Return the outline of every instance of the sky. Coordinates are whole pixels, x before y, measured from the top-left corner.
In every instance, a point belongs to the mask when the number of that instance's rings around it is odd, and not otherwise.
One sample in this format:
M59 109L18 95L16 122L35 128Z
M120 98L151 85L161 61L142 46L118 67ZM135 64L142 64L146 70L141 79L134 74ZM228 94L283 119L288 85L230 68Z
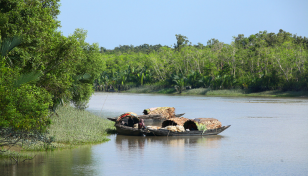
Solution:
M73 34L76 28L81 28L88 31L86 41L91 44L98 43L100 47L104 47L108 49L113 49L121 45L131 45L138 46L144 44L156 45L157 44L172 46L176 43L176 34L180 34L186 36L193 45L200 43L206 45L207 41L213 38L217 39L221 42L229 44L233 41L233 37L243 33L246 38L261 31L278 33L280 29L299 36L308 37L308 0L107 0L62 0L60 8L61 13L58 17L62 27L59 30L66 36Z

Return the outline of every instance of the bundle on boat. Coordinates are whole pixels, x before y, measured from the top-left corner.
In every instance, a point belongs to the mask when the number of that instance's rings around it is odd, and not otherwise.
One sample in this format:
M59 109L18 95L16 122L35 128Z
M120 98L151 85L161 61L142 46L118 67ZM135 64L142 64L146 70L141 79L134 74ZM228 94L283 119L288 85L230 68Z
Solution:
M186 130L188 129L190 131L196 130L203 131L209 129L216 129L222 127L221 122L216 119L212 118L203 118L189 119L183 117L179 118L173 118L166 120L162 122L162 128L164 128L170 126L183 126L185 131ZM168 127L171 129L173 128Z
M167 119L174 118L175 116L175 108L173 107L154 107L156 108L152 108L144 109L143 114L145 115L149 115L160 114L162 119Z
M182 117L178 118L173 118L163 121L162 126L161 130L162 129L164 129L174 132L184 132L185 130L183 124L184 126L184 123L189 119Z
M147 126L147 129L151 129L156 130L161 129L161 127L157 126Z
M161 127L155 126L147 126L148 129L156 130L160 129L164 130L177 131L182 132L180 131L185 131L184 127L183 126L184 122L188 120L189 119L187 119L183 117L179 118L171 118L162 122L162 126Z
M178 126L183 126L185 122L189 120L189 119L182 117L178 118L171 118L162 122L162 128L169 126L175 126L180 125Z
M205 131L203 130L210 129L216 129L222 127L222 126L221 122L214 118L197 118L193 119L190 119L186 121L183 125L185 129L194 130Z

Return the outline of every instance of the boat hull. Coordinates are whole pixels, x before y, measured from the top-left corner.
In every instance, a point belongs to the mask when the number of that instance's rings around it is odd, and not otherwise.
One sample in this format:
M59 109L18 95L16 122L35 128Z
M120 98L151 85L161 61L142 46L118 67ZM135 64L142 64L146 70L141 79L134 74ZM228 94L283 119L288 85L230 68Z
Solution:
M224 126L219 128L213 129L209 129L205 131L192 131L178 132L174 132L167 130L161 130L163 129L155 130L147 129L147 133L156 136L201 136L212 135L216 135L222 132L231 126L232 125L227 125L229 126ZM147 135L146 132L145 135Z
M126 126L122 125L115 125L117 133L118 134L122 135L137 136L143 136L143 132L144 133L142 130Z

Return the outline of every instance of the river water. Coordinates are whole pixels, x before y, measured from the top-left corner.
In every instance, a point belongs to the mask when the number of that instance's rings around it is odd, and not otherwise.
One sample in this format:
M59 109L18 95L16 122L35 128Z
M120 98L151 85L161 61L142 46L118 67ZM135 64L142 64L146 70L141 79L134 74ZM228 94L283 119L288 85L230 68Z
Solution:
M16 165L1 167L3 173L9 175L36 175L40 176L59 175L178 175L308 175L308 99L300 98L278 98L230 97L180 96L141 94L103 93L95 93L90 101L88 110L103 117L114 117L126 112L134 112L138 114L142 114L143 109L152 107L169 106L176 108L176 113L185 113L184 118L210 117L219 119L223 125L232 125L219 135L206 137L139 137L115 135L109 136L110 141L100 144L50 152L45 153L35 157L33 161L26 162ZM158 122L146 121L148 126Z

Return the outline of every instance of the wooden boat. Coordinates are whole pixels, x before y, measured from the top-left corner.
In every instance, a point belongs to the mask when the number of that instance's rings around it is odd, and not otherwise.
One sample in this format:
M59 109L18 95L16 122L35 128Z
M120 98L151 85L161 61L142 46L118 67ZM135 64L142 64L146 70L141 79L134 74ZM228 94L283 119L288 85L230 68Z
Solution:
M182 118L173 118L166 120L162 122L162 127L159 129L148 128L145 135L149 134L157 136L193 136L216 135L222 132L226 129L230 127L230 125L226 126L222 126L220 122L216 119L212 118L203 118L189 119L181 117ZM167 130L169 126L175 126L180 127L182 128L171 130ZM203 127L201 126L205 127L207 128L201 128ZM202 130L202 129L206 129L207 130Z
M222 132L231 126L232 125L227 125L229 126L224 126L214 129L208 129L204 131L193 130L193 131L175 132L170 131L165 129L157 129L159 130L152 129L148 129L143 132L146 135L163 136L201 136L212 135L216 135Z

